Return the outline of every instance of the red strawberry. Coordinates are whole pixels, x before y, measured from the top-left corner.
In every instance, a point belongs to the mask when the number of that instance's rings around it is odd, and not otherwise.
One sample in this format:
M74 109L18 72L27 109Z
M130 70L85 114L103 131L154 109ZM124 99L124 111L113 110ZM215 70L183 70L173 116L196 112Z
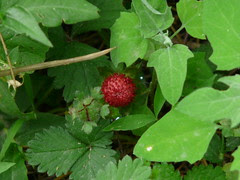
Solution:
M131 78L125 76L125 74L121 74L115 73L112 75L111 75L105 79L102 85L101 90L104 96L104 100L109 104L112 106L116 107L125 106L132 102L135 96L135 93L136 87Z

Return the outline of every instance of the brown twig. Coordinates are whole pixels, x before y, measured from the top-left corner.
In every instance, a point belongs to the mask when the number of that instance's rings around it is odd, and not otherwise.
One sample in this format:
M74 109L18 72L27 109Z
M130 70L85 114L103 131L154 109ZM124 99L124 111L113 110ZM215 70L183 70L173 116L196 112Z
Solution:
M0 37L3 48L6 56L6 60L7 59L10 70L10 73L12 77L12 79L14 82L14 87L13 85L14 89L17 87L15 77L12 66L10 58L8 54L8 51L4 40L1 31L0 33Z
M65 65L69 65L70 64L79 62L89 60L91 60L104 55L108 53L114 49L115 49L115 47L113 48L105 49L105 50L98 52L82 56L72 58L61 60L57 60L41 63L36 64L22 67L14 68L12 70L15 75L20 74L18 73L24 72L38 70L54 67ZM6 76L11 74L11 69L7 70L4 70L0 72L0 77Z

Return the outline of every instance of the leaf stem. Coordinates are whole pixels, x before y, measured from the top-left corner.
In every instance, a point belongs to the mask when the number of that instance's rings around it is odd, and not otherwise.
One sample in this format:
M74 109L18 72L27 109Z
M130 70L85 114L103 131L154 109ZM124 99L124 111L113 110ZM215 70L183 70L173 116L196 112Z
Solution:
M12 69L12 72L16 75L22 72L24 72L38 70L54 67L65 65L69 65L70 64L79 62L89 60L91 60L104 55L112 51L115 47L113 48L105 49L105 50L90 54L82 56L66 59L60 60L56 60L42 63L34 64L32 65L15 68ZM6 76L11 74L11 69L7 70L4 70L0 72L0 77Z
M179 33L179 32L185 28L183 25L178 29L178 30L174 32L174 34L169 38L172 39Z

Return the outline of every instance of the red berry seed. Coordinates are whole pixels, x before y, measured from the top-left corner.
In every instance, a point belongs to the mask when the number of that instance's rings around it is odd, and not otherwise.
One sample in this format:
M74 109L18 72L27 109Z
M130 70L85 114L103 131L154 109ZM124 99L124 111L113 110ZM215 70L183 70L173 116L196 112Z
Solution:
M112 75L111 75L105 79L102 85L101 90L104 96L104 100L111 106L118 107L126 106L134 100L136 87L131 78L125 76L125 74L121 74L115 73Z

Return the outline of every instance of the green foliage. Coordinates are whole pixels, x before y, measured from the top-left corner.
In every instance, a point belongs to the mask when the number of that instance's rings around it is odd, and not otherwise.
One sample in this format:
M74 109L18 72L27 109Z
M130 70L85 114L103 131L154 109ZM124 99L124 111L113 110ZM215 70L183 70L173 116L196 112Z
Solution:
M157 87L154 98L154 112L156 117L157 117L159 113L165 102L165 100L163 96L161 91L160 86L157 86Z
M135 180L147 180L151 173L151 171L149 167L145 166L142 160L140 159L135 159L133 162L132 159L128 156L126 156L121 160L119 162L117 167L113 162L108 163L104 170L101 170L97 173L96 180L104 180L108 179L117 180L124 180L128 179Z
M233 153L234 159L234 160L231 166L231 171L238 170L239 172L240 158L240 149L239 148Z
M151 179L156 180L180 180L182 179L180 175L179 171L175 171L174 166L171 164L155 164L153 167L152 172Z
M0 176L1 174L2 173L6 171L10 168L15 165L15 163L7 162L0 162Z

